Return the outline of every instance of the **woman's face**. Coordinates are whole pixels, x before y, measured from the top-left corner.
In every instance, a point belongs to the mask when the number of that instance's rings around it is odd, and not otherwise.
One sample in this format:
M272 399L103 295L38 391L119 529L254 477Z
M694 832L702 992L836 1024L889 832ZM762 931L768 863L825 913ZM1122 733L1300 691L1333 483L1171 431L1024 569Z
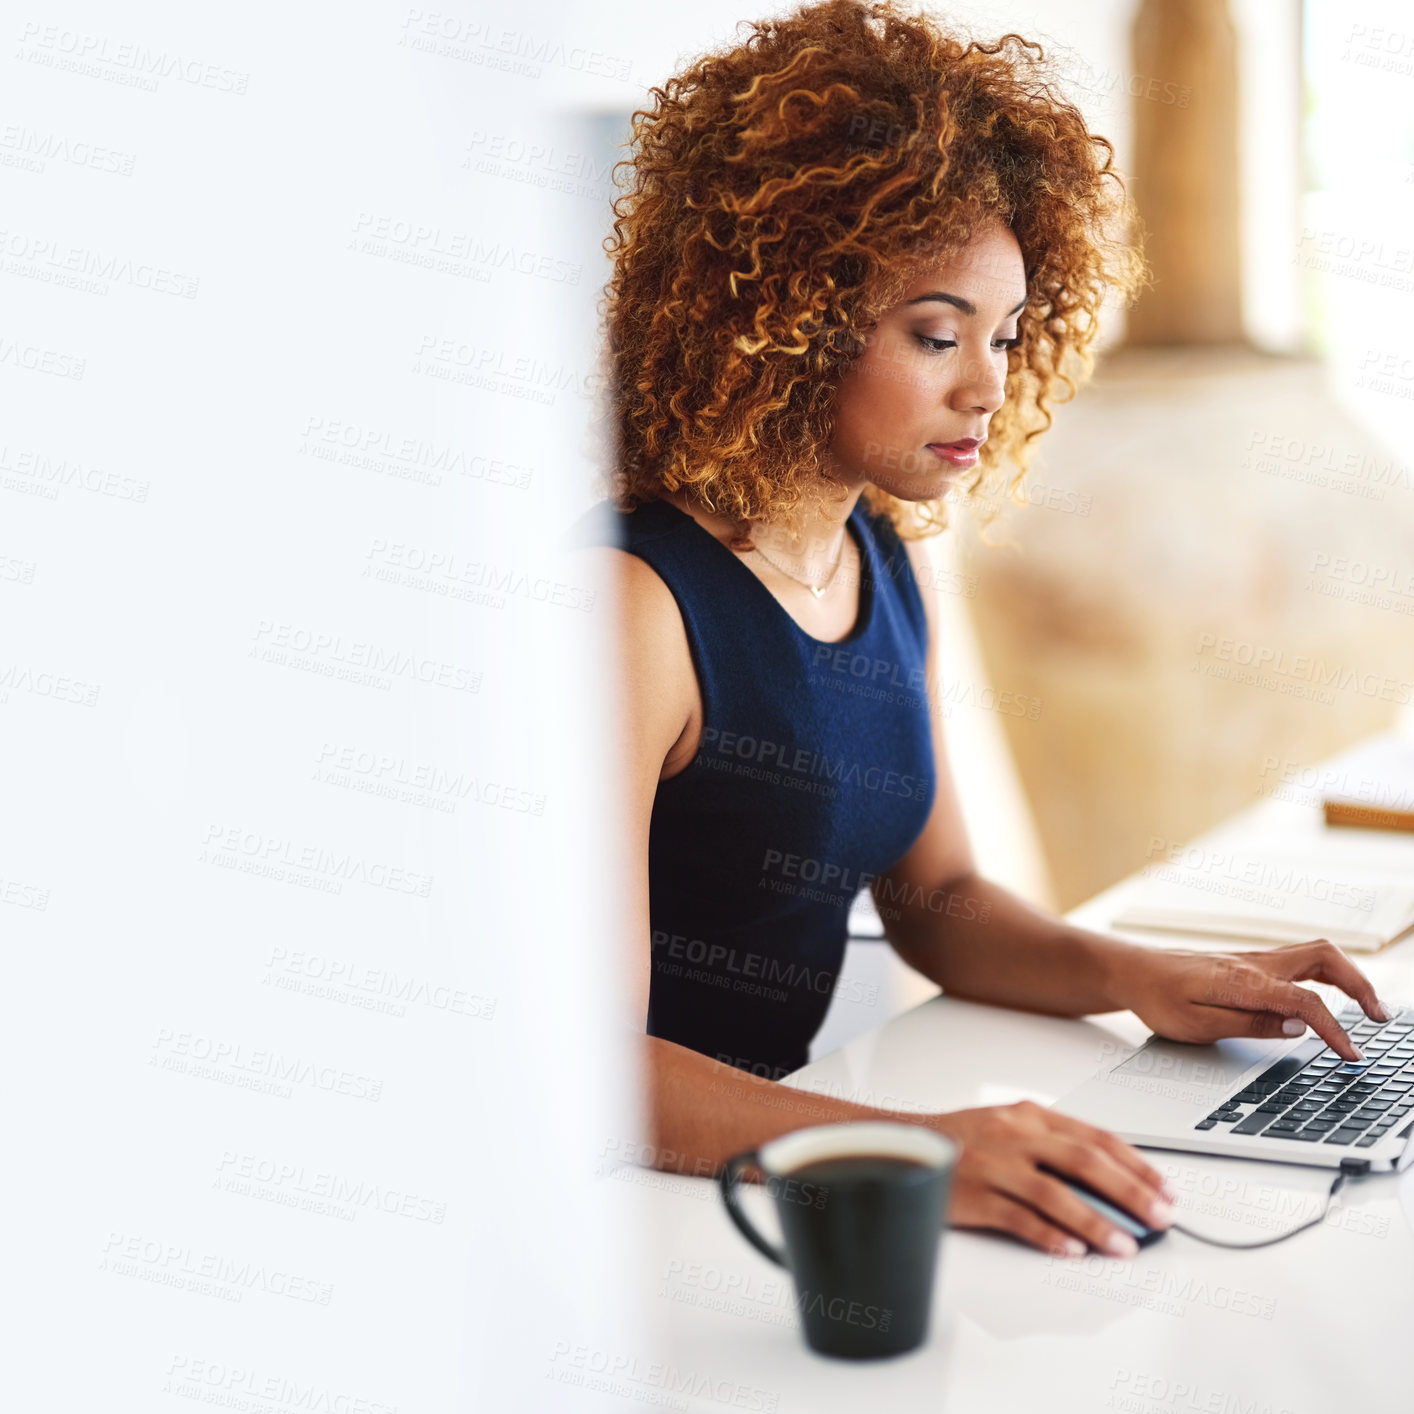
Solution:
M991 417L1003 404L1008 349L1017 338L1019 313L1026 300L1025 268L1018 243L1009 229L995 222L979 229L970 244L948 261L925 269L905 290L899 303L884 313L866 340L866 350L844 376L837 394L831 450L834 476L850 486L870 481L888 494L910 502L943 496L950 480L977 464L977 448L985 438Z

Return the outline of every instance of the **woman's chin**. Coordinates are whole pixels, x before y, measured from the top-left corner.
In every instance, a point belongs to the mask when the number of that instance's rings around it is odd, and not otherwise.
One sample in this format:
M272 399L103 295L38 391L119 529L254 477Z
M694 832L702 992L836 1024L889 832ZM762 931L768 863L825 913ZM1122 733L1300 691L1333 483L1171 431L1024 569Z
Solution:
M883 492L904 502L922 502L940 499L957 486L968 473L961 469L941 467L937 470L884 481L877 480L873 483Z

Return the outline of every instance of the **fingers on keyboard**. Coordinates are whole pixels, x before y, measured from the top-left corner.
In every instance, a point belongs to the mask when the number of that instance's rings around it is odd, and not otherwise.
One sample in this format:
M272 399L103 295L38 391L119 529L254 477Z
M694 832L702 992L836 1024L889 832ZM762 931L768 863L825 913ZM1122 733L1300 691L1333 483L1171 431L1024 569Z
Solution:
M1344 1061L1317 1038L1301 1043L1194 1125L1198 1131L1230 1126L1228 1133L1304 1142L1370 1147L1414 1109L1414 1014L1397 1010L1392 1021L1382 1024L1358 1013L1342 1015L1340 1020L1367 1057L1363 1062Z

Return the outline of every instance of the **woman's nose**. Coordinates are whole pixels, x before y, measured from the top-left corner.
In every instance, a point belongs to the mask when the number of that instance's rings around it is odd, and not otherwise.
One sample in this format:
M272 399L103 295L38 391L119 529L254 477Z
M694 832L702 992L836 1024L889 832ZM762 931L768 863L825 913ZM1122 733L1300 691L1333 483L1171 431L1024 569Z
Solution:
M998 410L1004 401L1006 370L1004 360L995 356L984 358L970 356L961 371L962 376L953 386L949 400L951 408L958 411L975 410L990 414Z

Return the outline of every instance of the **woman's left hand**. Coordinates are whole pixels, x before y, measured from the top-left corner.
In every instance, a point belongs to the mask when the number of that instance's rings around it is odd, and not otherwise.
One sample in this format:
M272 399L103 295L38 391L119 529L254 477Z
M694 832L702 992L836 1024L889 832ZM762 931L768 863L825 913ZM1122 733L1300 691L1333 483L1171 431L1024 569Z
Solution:
M1369 1018L1381 1021L1391 1019L1367 977L1337 947L1325 939L1245 952L1221 953L1136 947L1124 960L1120 986L1121 1000L1160 1036L1180 1041L1207 1042L1232 1035L1271 1038L1302 1034L1308 1025L1340 1056L1354 1061L1364 1058L1315 991L1296 985L1306 979L1332 984L1356 1000Z

